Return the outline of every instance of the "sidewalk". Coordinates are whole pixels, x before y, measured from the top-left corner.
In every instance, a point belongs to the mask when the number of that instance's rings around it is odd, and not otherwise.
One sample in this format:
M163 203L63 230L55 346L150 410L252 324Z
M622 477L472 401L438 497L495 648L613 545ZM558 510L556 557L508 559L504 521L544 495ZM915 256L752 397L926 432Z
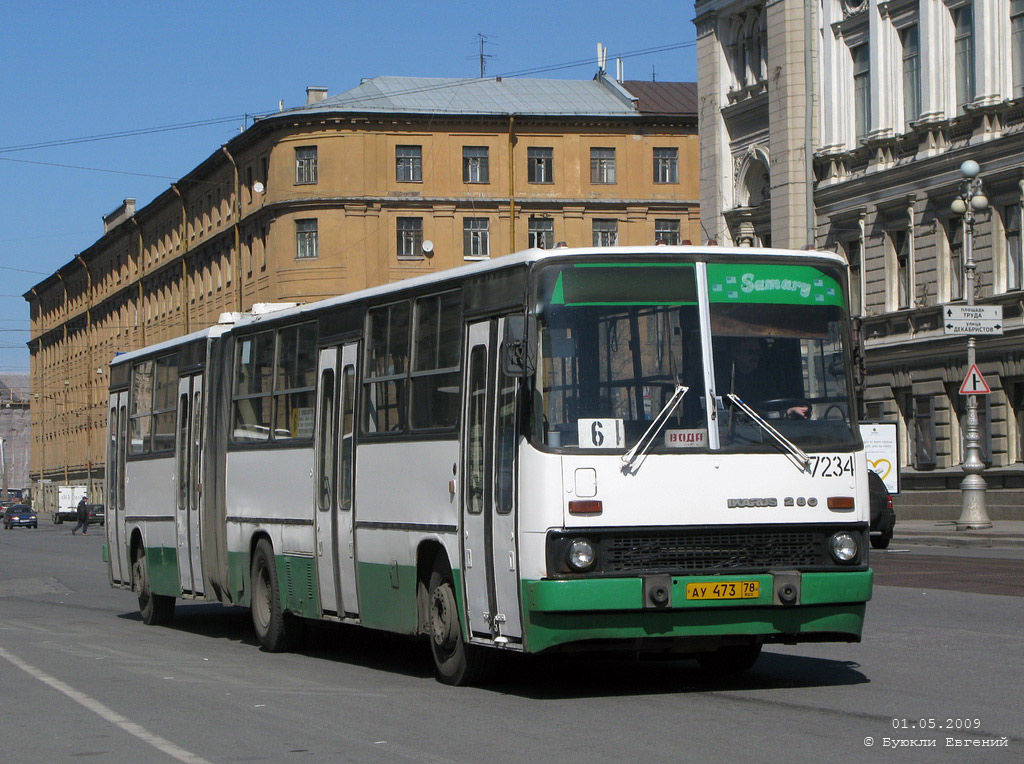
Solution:
M902 520L898 518L894 529L893 544L920 545L946 547L965 547L996 548L1001 547L1024 548L1024 521L1010 520L992 521L992 527L984 530L970 530L958 531L954 520L943 521L923 520Z

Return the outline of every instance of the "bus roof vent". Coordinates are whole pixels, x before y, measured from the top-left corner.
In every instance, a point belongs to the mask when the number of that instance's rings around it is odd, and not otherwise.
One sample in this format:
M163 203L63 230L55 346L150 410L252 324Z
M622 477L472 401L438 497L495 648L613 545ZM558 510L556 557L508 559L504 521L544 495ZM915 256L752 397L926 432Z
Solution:
M228 325L236 323L240 318L242 314L237 312L224 312L219 315L218 324Z
M255 316L263 315L269 313L284 310L298 306L298 302L281 302L277 303L256 303L251 306L250 313Z

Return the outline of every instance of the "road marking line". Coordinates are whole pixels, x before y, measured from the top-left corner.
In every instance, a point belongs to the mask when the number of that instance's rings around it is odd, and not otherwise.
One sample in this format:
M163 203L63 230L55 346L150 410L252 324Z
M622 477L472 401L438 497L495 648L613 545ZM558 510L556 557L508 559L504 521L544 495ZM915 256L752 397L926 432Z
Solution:
M187 764L211 764L209 761L178 746L170 741L150 732L140 725L129 720L104 704L88 695L77 690L32 665L25 662L0 647L0 656L36 679L46 684L135 737L178 760Z

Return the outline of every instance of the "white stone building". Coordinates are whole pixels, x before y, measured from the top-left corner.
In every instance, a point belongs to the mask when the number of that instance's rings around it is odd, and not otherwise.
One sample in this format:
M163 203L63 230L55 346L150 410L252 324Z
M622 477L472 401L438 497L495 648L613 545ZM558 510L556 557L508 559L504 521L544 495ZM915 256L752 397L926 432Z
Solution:
M822 248L844 252L851 265L851 308L860 318L866 357L863 412L867 419L898 421L901 447L902 506L923 517L956 518L962 461L964 398L958 391L966 372L966 338L944 335L941 306L965 301L965 226L949 206L960 190L960 164L969 158L979 163L989 207L977 214L974 231L975 303L1003 306L1004 335L978 339L978 361L993 394L978 397L991 517L1020 517L1024 470L1024 305L1021 228L1024 187L1024 0L732 0L697 0L702 225L705 237L723 243Z

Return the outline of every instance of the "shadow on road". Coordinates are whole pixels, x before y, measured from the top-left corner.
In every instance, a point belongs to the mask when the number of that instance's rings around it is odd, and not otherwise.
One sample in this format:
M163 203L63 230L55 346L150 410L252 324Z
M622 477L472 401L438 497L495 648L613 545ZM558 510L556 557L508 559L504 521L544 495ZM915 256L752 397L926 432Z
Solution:
M769 645L752 670L737 676L719 676L703 670L692 660L638 660L628 656L584 655L529 656L504 654L496 676L485 688L499 693L544 700L635 695L762 690L809 687L835 687L870 682L854 662L771 652ZM427 678L433 675L429 648L425 640L343 624L308 622L302 644L294 653L330 663L341 663L416 678ZM225 640L258 649L248 609L210 604L178 604L172 623L165 628L215 640ZM137 611L118 616L127 620L140 621Z

